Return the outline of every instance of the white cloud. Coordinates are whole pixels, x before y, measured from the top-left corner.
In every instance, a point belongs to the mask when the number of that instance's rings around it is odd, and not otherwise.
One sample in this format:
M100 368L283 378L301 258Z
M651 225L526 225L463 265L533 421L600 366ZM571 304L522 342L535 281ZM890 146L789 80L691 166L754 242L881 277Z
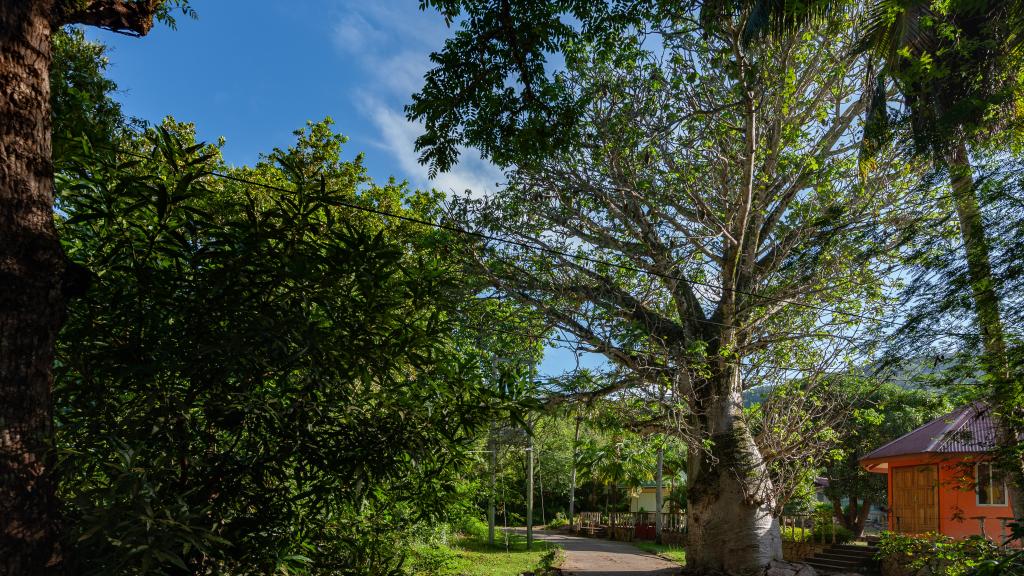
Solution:
M354 2L347 2L345 11L337 17L338 21L334 28L334 45L346 56L354 59L378 84L388 88L393 95L405 99L421 87L423 77L430 67L429 54L442 46L447 30L440 16L431 19L430 14L410 9L407 2L402 2L401 8L384 2L358 4Z
M427 168L419 164L413 142L422 132L422 126L407 120L402 109L413 93L421 88L424 75L430 68L429 54L441 47L449 32L440 14L411 9L408 0L393 0L386 2L345 2L334 27L333 42L342 55L356 63L369 78L361 92L354 95L357 106L379 131L378 145L392 155L398 172L416 186L431 186L446 192L461 194L468 190L476 197L495 191L497 183L503 181L503 174L473 150L463 150L458 165L431 180L427 176Z
M403 115L371 97L366 97L361 105L380 132L381 139L378 145L392 153L401 169L413 184L420 186L431 186L450 194L462 194L468 190L472 196L482 196L494 192L497 186L504 178L501 172L496 167L475 155L472 150L462 150L462 161L448 172L440 174L433 180L429 180L427 167L420 164L414 146L415 139L423 131L421 126L406 119Z

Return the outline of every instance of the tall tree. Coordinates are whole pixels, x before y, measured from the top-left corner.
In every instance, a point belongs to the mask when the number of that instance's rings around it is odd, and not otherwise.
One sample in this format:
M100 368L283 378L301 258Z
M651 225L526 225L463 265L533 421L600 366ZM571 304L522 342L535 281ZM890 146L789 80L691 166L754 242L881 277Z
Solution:
M140 37L149 33L156 17L167 17L170 3L163 0L10 0L0 4L0 202L0 573L9 574L59 572L63 561L60 543L60 528L52 474L52 367L55 339L63 321L66 298L77 290L72 279L65 275L66 265L53 222L53 179L50 80L53 30L68 23L96 26Z
M953 407L945 396L923 389L908 389L896 384L854 381L847 380L836 393L852 397L848 404L852 409L849 425L840 432L841 440L824 467L829 482L825 492L833 506L834 515L843 526L859 536L863 533L866 521L872 507L887 502L885 476L865 471L860 465L859 459L879 447L948 412Z
M757 361L771 351L775 365L809 368L851 350L842 340L877 293L879 281L865 264L881 243L858 237L888 215L884 207L900 195L899 172L870 172L865 183L856 166L866 60L853 56L852 14L803 29L803 34L746 45L744 32L749 13L741 12L708 28L677 3L651 3L629 15L635 28L611 17L597 36L562 44L508 37L545 29L518 21L532 17L559 28L551 9L524 2L507 14L473 15L445 48L409 113L426 121L427 132L420 142L426 160L443 169L455 158L450 139L460 137L511 167L509 186L490 201L464 206L472 222L514 243L494 243L484 266L499 289L541 310L561 328L620 367L619 378L605 392L655 383L669 387L680 409L679 430L689 440L688 503L690 530L688 560L695 568L740 573L757 571L782 553L775 517L779 501L770 476L771 463L756 445L743 412L743 390L757 381ZM544 77L545 51L562 48L567 69ZM479 38L489 24L496 40L473 44ZM518 80L514 90L504 83L509 74Z
M969 290L980 337L967 343L982 349L982 368L997 422L997 441L1003 449L1002 464L1015 477L1018 488L1011 498L1015 516L1024 517L1020 493L1024 485L1024 452L1019 441L1024 434L1024 373L1011 359L1000 295L999 279L993 268L992 237L984 222L979 185L972 159L971 147L980 149L998 133L1011 127L1019 130L1022 60L1024 45L1024 4L1016 0L966 0L947 2L917 0L901 3L875 2L864 27L863 48L872 51L884 64L883 73L890 77L905 103L917 153L928 156L948 180L952 209L958 222ZM888 138L888 84L880 79L876 88L870 125L882 127L872 138Z

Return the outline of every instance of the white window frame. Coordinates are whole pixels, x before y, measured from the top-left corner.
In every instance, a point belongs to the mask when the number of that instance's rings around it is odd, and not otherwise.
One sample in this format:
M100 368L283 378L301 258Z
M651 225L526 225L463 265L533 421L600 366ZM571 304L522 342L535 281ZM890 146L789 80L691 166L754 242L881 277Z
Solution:
M981 503L980 499L981 491L980 489L981 481L979 469L982 464L988 466L988 477L987 481L989 486L989 494L992 495L993 477L995 470L992 461L984 461L975 463L974 471L975 485L976 505L980 507L1006 507L1008 503L1007 483L1004 477L999 480L1002 484L1002 492L1003 503Z

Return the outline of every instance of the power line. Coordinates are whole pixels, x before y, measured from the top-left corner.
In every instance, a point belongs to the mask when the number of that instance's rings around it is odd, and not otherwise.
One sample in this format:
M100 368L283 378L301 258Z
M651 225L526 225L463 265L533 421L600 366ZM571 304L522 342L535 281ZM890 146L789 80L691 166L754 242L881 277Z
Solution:
M607 266L623 270L733 293L757 298L770 302L796 306L836 315L903 328L907 323L850 312L842 311L827 307L769 296L691 279L583 255L571 253L541 245L534 239L534 243L501 237L456 226L392 212L341 200L332 200L331 204L394 219L410 222L473 237L581 261L600 266ZM216 178L287 193L296 193L294 190L271 184L254 181L211 169L207 174ZM936 335L963 338L978 338L980 334L970 333L949 332L931 329L925 329L921 331ZM150 156L132 151L107 146L110 151L149 160ZM688 318L697 322L724 325L707 319L692 317ZM340 188L331 192L341 192Z
M696 285L745 295L776 303L788 304L838 315L891 325L900 328L904 327L906 323L850 312L845 312L826 307L772 297L681 277L591 257L579 254L575 254L523 241L500 237L455 226L391 212L339 200L331 201L340 206L423 225L478 238L520 247L525 249L548 253L562 257L584 261L592 264L612 267L628 271ZM294 191L282 187L256 182L222 173L210 172L213 176L228 180L290 193ZM966 338L980 336L975 334L929 330L925 331L936 335ZM729 325L707 319L692 317L690 319L702 323L730 327Z
M789 372L795 372L833 376L861 377L866 379L890 382L900 382L910 384L919 384L922 380L904 377L900 378L879 376L861 375L847 371L826 370L817 368L798 366L789 366L760 362L747 362L716 358L706 358L707 362L722 360L727 364L757 369L768 369ZM503 330L488 326L488 332L496 332L530 339L554 341L580 346L581 342L555 336L535 334L511 330ZM649 353L645 350L615 346L621 352ZM557 378L550 377L546 379L550 382Z

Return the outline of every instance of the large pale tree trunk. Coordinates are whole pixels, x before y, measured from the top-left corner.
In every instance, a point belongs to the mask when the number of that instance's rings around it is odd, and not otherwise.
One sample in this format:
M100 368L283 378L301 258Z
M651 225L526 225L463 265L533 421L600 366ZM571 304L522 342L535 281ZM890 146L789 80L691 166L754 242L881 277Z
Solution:
M0 3L0 574L9 575L58 573L62 560L55 488L51 472L53 436L51 390L55 338L62 322L64 306L61 288L64 261L53 220L53 181L49 79L52 2L37 0L5 0Z
M774 498L766 470L752 436L742 419L742 403L737 371L733 370L721 375L717 382L708 383L720 393L711 393L695 418L711 439L710 446L692 446L689 453L687 567L698 573L723 572L736 575L748 575L762 573L770 561L782 559L781 534L774 513Z
M1002 447L1016 446L1021 431L1015 428L1013 414L1022 409L1017 403L1022 396L1023 383L1014 377L1010 369L995 279L992 269L989 242L979 204L967 147L962 139L950 146L945 158L949 173L951 190L960 227L978 326L981 333L984 353L984 367L992 382L992 407L995 413L997 443ZM1001 464L1013 477L1010 498L1014 517L1024 517L1024 505L1021 501L1021 489L1024 484L1024 463L1020 455L1016 454L1002 459Z

